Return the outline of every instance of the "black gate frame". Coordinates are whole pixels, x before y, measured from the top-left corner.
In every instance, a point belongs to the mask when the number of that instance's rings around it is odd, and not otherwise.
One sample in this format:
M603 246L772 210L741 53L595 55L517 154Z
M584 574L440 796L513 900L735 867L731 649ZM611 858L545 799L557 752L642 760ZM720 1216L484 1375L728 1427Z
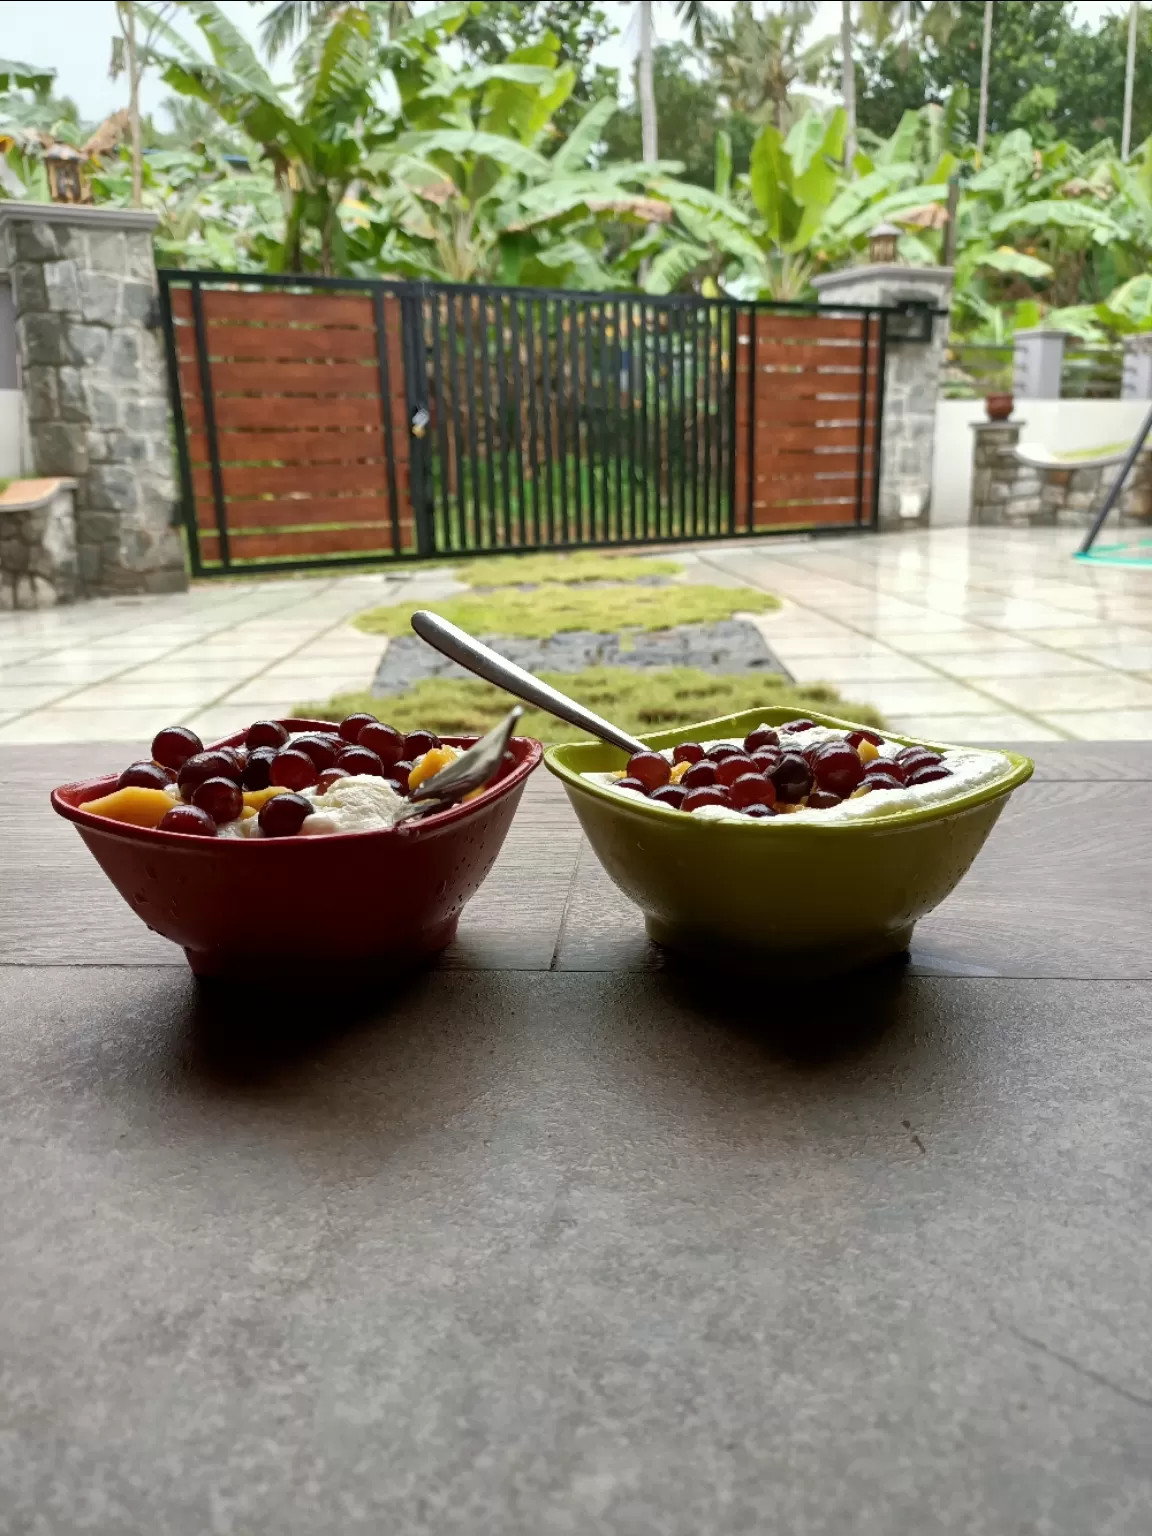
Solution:
M878 530L886 355L890 339L922 344L930 338L933 318L947 312L916 303L893 306L700 298L694 295L652 296L630 291L598 292L284 274L226 272L192 269L159 269L158 278L185 530L194 577L281 570L350 568L370 564L553 550L644 547L744 537L790 536L805 530L822 536ZM711 531L650 530L612 538L538 538L533 542L452 547L436 534L429 457L432 435L422 430L431 417L428 377L429 334L439 343L439 299L443 296L502 302L545 304L637 306L669 316L706 312L718 335L728 328L730 381L728 390L727 525ZM202 299L204 287L279 289L356 293L372 298L378 338L378 366L384 418L385 484L391 516L392 548L374 552L232 561ZM745 526L737 527L735 342L739 316L747 314L751 336L757 312L859 317L864 321L856 485L856 517L852 523L755 527L753 500L756 373L748 370L749 405ZM210 459L212 492L221 560L207 565L201 557L171 295L173 284L191 288L193 327ZM409 447L410 495L416 541L413 549L402 549L398 533L400 508L391 417L389 363L384 337L384 297L391 295L400 301L405 394L412 437ZM866 442L870 320L877 321L876 416L870 444ZM873 453L868 516L865 512L865 454L870 445Z

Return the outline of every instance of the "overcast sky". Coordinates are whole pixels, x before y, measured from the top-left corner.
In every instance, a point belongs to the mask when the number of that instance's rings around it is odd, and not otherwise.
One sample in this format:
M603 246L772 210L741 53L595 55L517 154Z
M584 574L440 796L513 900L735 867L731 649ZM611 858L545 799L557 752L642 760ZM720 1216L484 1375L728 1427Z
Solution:
M0 0L0 56L31 64L53 66L57 71L59 93L74 98L84 118L101 120L127 102L123 80L114 83L108 76L111 41L116 29L114 0ZM618 18L619 34L600 51L602 63L626 70L637 45L631 0L610 0L605 8ZM261 15L268 9L268 0L252 5L245 0L223 0L223 9L246 34L255 38ZM679 33L672 0L654 0L655 29L659 38L675 38ZM840 6L837 0L822 0L814 32L838 31ZM1076 9L1081 16L1127 9L1127 0L1081 0ZM146 78L142 93L144 111L154 111L168 91L156 78ZM716 10L730 10L731 0L717 0Z

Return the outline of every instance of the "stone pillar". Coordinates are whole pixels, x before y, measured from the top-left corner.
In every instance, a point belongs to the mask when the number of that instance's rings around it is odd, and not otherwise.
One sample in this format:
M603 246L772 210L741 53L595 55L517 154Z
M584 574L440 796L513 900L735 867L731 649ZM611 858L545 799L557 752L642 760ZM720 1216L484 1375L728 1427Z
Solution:
M1025 526L1054 523L1056 509L1044 498L1041 472L1018 461L1014 454L1024 423L1016 419L1006 422L979 422L971 424L974 437L974 459L970 522L983 525Z
M882 438L879 512L881 527L924 526L929 521L936 412L940 377L948 338L949 320L945 313L928 317L928 340L904 339L900 332L918 329L901 317L889 316ZM812 279L822 305L876 305L890 308L906 304L928 306L930 310L946 310L950 303L954 272L952 267L912 267L897 263L865 265L822 275Z
M1123 337L1123 357L1121 391L1121 399L1152 400L1152 335L1141 333Z
M1054 330L1032 329L1016 331L1013 338L1014 356L1013 394L1016 400L1037 399L1058 399L1062 397L1062 377L1065 345L1068 338L1067 333Z
M41 476L67 476L75 480L77 567L81 594L173 591L188 585L182 546L174 521L176 505L166 368L161 337L151 234L157 216L141 210L0 202L0 264L10 272L22 369L27 431L34 471Z

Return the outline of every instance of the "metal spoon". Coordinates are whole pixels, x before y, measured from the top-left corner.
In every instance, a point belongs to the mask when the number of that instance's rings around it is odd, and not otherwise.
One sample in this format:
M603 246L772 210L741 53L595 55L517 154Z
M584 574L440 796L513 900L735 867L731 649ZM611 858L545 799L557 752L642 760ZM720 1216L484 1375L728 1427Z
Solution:
M410 794L408 803L399 810L395 822L400 823L419 815L444 809L487 783L498 770L517 722L524 711L515 705L500 723L449 764L431 777L422 781Z
M422 610L412 613L411 624L416 633L433 647L482 678L566 722L582 729L630 755L647 749L643 743L478 641L456 626L431 612Z

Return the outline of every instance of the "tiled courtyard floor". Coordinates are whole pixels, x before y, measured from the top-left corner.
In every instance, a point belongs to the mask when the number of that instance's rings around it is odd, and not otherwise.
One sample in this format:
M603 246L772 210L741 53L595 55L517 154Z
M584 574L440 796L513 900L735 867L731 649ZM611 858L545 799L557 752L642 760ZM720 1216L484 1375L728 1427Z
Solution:
M825 680L880 708L894 727L944 740L1152 739L1152 572L1094 567L1072 561L1075 532L957 529L911 534L703 547L687 557L689 581L740 580L783 597L784 609L759 620L766 639L799 681ZM202 584L186 595L93 602L41 613L0 614L0 741L33 743L93 740L144 742L163 724L185 722L209 739L261 715L284 713L298 702L368 685L385 646L381 638L362 635L348 623L357 611L386 602L419 604L455 589L447 571L427 569L397 577L373 575Z

